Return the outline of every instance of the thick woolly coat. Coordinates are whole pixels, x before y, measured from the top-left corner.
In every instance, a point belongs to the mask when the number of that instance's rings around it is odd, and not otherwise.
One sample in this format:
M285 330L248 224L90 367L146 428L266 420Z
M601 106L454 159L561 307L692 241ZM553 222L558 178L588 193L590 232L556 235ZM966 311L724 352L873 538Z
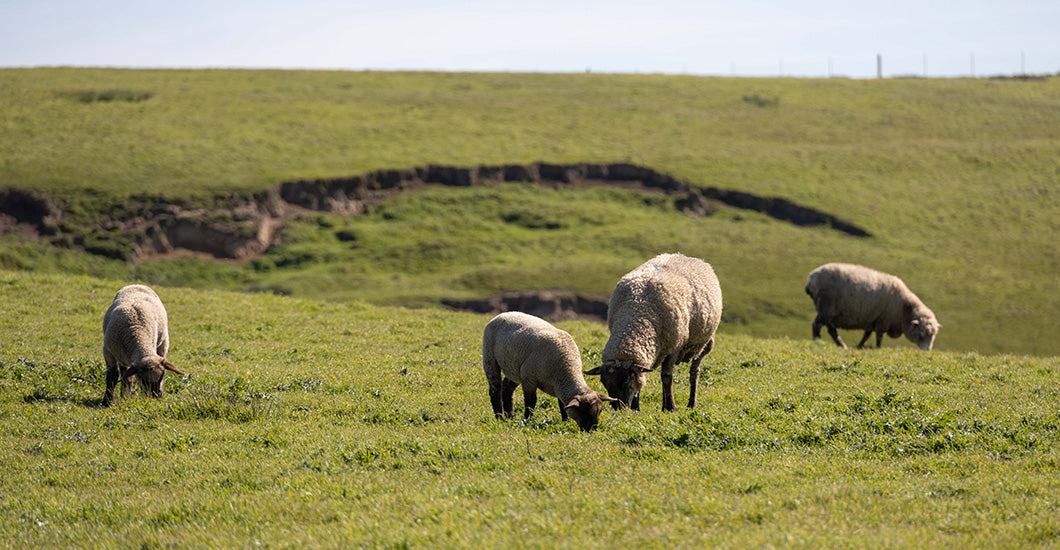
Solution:
M899 277L859 265L840 263L829 263L814 269L809 275L805 290L811 297L815 305L818 323L841 329L857 329L887 334L892 337L898 337L904 334L917 343L928 335L920 334L926 327L932 339L939 326L934 314L907 286Z
M483 367L491 391L500 391L503 377L523 386L524 392L537 389L559 398L562 407L577 396L592 392L582 375L582 363L579 348L570 334L537 317L519 312L506 312L496 316L487 325L483 334Z
M145 285L129 285L118 291L112 304L104 315L103 324L105 358L112 358L122 370L126 369L145 360L157 357L165 358L169 349L168 319L166 310L156 292Z
M722 295L719 281L712 267L704 261L679 254L663 254L649 260L621 278L611 295L608 312L608 324L610 335L602 353L602 365L626 368L634 366L654 370L668 357L673 356L676 363L688 362L702 356L712 342L720 322L722 310Z

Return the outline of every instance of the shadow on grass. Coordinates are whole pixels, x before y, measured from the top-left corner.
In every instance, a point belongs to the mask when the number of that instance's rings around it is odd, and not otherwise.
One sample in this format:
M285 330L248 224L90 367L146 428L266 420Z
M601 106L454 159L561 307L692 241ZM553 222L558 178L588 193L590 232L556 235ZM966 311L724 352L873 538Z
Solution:
M32 392L22 396L22 401L28 404L44 402L46 403L59 402L64 402L91 408L103 408L102 401L102 397L88 397L65 394L60 394L52 392L45 388L37 388Z

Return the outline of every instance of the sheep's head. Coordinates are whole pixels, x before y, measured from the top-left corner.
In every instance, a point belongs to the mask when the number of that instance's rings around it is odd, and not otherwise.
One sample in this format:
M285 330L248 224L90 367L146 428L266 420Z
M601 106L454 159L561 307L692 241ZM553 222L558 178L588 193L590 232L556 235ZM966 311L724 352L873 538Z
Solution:
M163 383L166 370L172 371L182 376L186 376L186 374L178 369L174 365L164 358L156 357L142 360L125 371L125 378L128 380L137 376L142 387L153 397L161 397L163 394Z
M639 396L641 389L646 385L646 378L645 373L650 371L651 369L633 365L622 365L606 364L583 373L587 375L599 375L602 383L610 396L617 399L611 402L613 408L618 409L623 406L630 407Z
M929 314L913 319L908 325L906 331L907 338L918 345L922 350L926 351L931 350L941 324L938 323L933 314Z
M576 422L583 431L590 431L596 428L599 420L599 416L605 402L616 402L617 400L594 391L590 391L576 396L564 406L566 414Z

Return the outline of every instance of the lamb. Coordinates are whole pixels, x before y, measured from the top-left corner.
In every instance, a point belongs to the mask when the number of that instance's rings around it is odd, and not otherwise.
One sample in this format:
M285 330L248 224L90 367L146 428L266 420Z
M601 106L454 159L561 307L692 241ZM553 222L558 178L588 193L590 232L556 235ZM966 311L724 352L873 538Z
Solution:
M836 329L864 329L864 335L857 347L861 349L875 330L877 348L881 347L884 333L895 339L903 334L923 350L931 350L940 325L934 314L898 277L859 265L839 263L827 263L810 272L805 291L813 300L817 314L812 326L814 340L820 338L821 326L827 327L829 335L839 347L847 347L838 334Z
M524 399L524 418L529 418L535 408L538 389L559 398L562 419L573 418L582 430L589 431L597 426L603 403L612 399L589 388L581 373L582 364L579 349L570 334L537 317L519 312L505 312L496 316L486 325L483 335L483 366L488 383L491 402L496 418L512 418L514 389L522 383Z
M621 278L611 295L608 312L609 338L602 353L602 364L585 374L598 375L610 395L619 399L611 405L617 408L623 404L639 411L641 391L646 382L645 374L660 366L663 389L662 410L676 411L672 390L673 372L676 363L690 362L688 408L695 408L701 360L713 349L722 311L722 295L720 284L712 267L702 260L678 254L663 254L649 260Z
M106 389L102 405L109 406L113 401L113 391L119 380L122 384L122 397L128 396L132 389L133 379L137 378L144 391L157 398L163 396L163 380L166 369L183 376L186 375L166 359L169 347L167 312L155 291L145 285L128 285L119 290L103 319L104 344L103 353L107 368L106 379Z

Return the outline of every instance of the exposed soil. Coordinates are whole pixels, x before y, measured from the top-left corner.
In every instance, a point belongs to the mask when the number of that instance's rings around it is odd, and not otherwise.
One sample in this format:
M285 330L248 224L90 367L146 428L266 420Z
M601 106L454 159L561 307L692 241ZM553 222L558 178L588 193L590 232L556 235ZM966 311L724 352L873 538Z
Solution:
M51 233L50 229L58 222L60 216L57 208L40 194L33 191L14 189L0 189L0 235L14 232L37 236Z
M219 260L240 261L252 259L268 249L285 223L308 210L355 216L398 193L424 189L431 186L461 187L491 185L501 182L530 182L555 188L602 185L661 193L673 197L675 209L693 217L708 216L724 205L763 213L777 219L802 226L827 226L852 236L870 236L867 231L832 215L776 197L763 197L740 191L713 187L698 188L646 167L623 163L561 165L538 163L527 165L485 166L474 168L434 166L401 170L381 170L347 178L285 182L250 196L217 196L201 207L150 197L137 197L92 219L92 227L73 227L65 222L63 206L36 192L16 189L0 189L0 234L15 231L49 237L55 244L81 247L89 252L134 262L176 254L208 255Z
M602 300L582 296L569 291L553 290L539 290L507 293L487 299L475 300L443 300L444 305L459 310L487 314L496 314L508 311L518 311L537 316L551 322L578 319L600 322L606 322L608 303L606 299Z

